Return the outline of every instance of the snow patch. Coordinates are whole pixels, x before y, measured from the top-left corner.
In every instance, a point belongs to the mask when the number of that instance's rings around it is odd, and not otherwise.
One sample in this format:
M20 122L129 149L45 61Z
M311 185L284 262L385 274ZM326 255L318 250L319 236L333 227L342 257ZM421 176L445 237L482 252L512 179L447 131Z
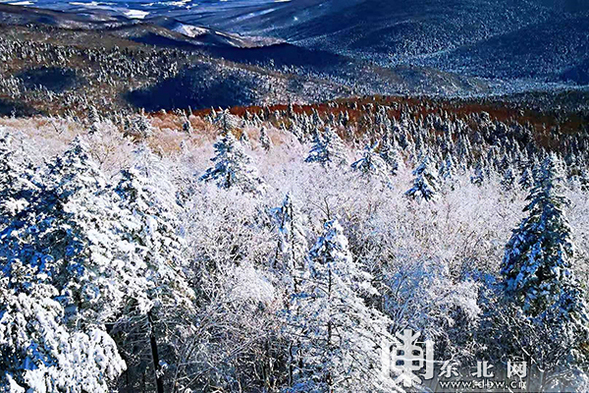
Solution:
M207 29L200 27L189 25L180 24L172 29L174 31L189 37L194 38L207 33Z
M138 10L129 10L125 12L124 11L124 15L129 18L134 19L144 19L148 14L149 16L149 12Z

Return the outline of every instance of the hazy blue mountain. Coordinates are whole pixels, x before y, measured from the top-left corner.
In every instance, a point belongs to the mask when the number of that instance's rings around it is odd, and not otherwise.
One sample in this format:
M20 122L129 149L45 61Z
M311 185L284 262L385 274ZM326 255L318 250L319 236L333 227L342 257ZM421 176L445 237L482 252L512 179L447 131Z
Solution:
M102 2L31 0L32 5L83 13L89 10L101 10L134 19L142 19L149 23L160 24L162 15L166 17L165 27L169 27L170 19L181 23L176 32L191 31L202 26L245 36L270 37L302 47L346 56L352 58L372 61L382 66L424 66L465 75L496 79L519 79L546 82L586 84L589 60L589 2L582 0L302 0L279 1L259 0L206 0L202 1L184 0L161 2L150 2L131 0Z

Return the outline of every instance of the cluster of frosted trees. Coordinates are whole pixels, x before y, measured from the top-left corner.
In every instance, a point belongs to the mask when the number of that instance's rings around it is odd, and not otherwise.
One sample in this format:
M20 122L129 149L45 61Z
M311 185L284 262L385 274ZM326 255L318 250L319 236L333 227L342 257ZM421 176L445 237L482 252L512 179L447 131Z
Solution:
M190 124L192 116L183 116L180 130L160 130L141 117L149 131L142 143L127 141L110 122L93 118L88 131L50 154L37 153L47 136L27 136L26 125L0 131L0 388L10 392L200 391L387 392L402 389L381 372L382 341L410 327L435 343L436 358L467 364L480 357L499 364L511 357L526 357L534 366L533 389L584 390L589 323L583 282L587 269L586 229L589 209L586 205L584 139L563 140L565 155L544 150L525 126L506 126L483 114L472 119L478 128L460 120L434 115L419 119L408 115L392 116L385 107L370 108L362 121L374 131L362 136L348 114L323 116L285 111L238 118L223 111L208 117L219 136L213 144L194 138L199 131ZM183 140L176 152L161 149L168 132Z

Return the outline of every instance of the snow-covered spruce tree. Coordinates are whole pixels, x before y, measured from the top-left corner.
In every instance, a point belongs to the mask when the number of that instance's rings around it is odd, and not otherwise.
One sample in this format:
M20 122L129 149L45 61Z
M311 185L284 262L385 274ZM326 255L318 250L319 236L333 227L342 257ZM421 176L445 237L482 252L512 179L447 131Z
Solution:
M137 261L138 257L123 234L123 228L134 219L127 210L120 209L113 197L112 190L107 187L104 175L90 156L87 145L78 137L72 143L69 149L49 162L43 180L42 190L32 209L33 214L22 229L15 234L18 246L33 247L38 256L30 254L31 264L39 265L38 257L45 261L39 266L49 276L56 287L62 292L61 299L72 313L71 319L95 323L110 323L116 320L125 306L131 299L146 306L149 302L145 294L146 279Z
M278 243L275 260L275 264L281 261L283 268L292 273L297 268L303 267L308 246L302 219L301 214L294 204L291 194L288 192L280 207L272 210L278 236Z
M222 110L215 112L212 108L211 113L212 123L218 126L220 130L222 135L229 133L237 127L239 119L235 116L231 115L228 109Z
M188 116L184 115L182 118L182 131L188 134L192 134L194 131L192 124Z
M27 156L24 151L14 152L11 137L8 133L0 133L0 232L14 217L28 206L37 187L33 184L34 170L32 165L28 160Z
M511 164L509 164L506 168L503 173L503 176L500 182L501 186L502 185L505 190L510 190L512 189L515 182L515 177Z
M397 174L400 167L403 163L399 147L395 141L391 142L391 138L387 136L383 138L378 148L378 152L380 156L385 162L388 165L390 172L393 176Z
M588 342L589 322L584 291L576 277L573 268L575 257L575 246L572 239L571 230L564 211L569 201L560 193L563 176L560 160L554 155L549 155L544 161L536 176L536 183L527 198L528 204L524 210L528 214L514 231L507 245L501 268L501 273L504 279L504 292L506 297L521 313L523 318L528 321L531 329L525 337L539 337L539 342L530 342L530 351L544 373L542 379L549 379L548 372L557 373L559 367L570 370L580 359L586 359L586 353L579 348Z
M94 123L100 122L101 119L99 114L95 106L93 105L89 105L87 109L87 115L88 121L90 125Z
M240 144L244 147L250 148L251 150L251 141L249 137L247 132L244 130L242 130L240 134L239 139Z
M145 111L142 109L140 113L136 115L133 119L132 126L133 132L137 135L144 138L150 136L153 132L153 128L149 120L145 114Z
M534 179L532 171L529 166L526 166L523 170L519 179L518 184L523 190L527 190L533 186Z
M577 179L580 185L581 189L585 191L589 191L589 170L585 169L586 168L581 168L578 176Z
M505 279L505 290L507 295L520 305L527 314L537 316L556 304L562 294L568 290L578 290L578 283L574 277L572 269L575 248L571 236L571 231L564 210L569 201L561 194L562 170L560 161L555 155L550 155L544 161L537 175L536 183L527 198L528 204L524 210L528 215L514 231L507 245L502 265L501 272ZM581 316L586 311L580 308Z
M267 152L272 148L272 142L267 132L265 127L260 128L260 135L259 140L261 145L263 149Z
M208 169L200 178L201 181L207 182L214 181L219 188L228 189L233 187L237 187L243 192L259 193L264 191L264 183L258 176L257 169L250 165L252 159L245 152L231 132L227 132L214 145L217 155L210 160L216 165Z
M424 200L428 202L438 199L439 185L436 170L431 163L431 160L425 155L419 166L412 172L415 177L413 187L404 194L418 201Z
M90 325L80 328L73 329L64 321L65 311L63 306L57 299L60 292L52 285L47 283L44 275L35 269L16 260L9 265L2 263L3 269L0 278L0 365L0 391L13 392L49 392L102 393L111 392L110 387L116 379L125 369L125 363L119 355L115 343L104 330Z
M291 121L288 126L286 130L294 135L297 140L301 143L305 143L306 139L306 136L303 130L298 124L296 121Z
M286 390L292 392L372 392L385 391L392 388L387 380L381 378L381 335L386 331L389 322L385 316L366 305L359 293L375 294L376 290L371 284L371 277L354 261L348 248L348 242L338 221L334 220L325 223L324 232L310 252L307 259L307 267L299 290L292 298L292 302L287 311L288 329L294 343L294 369L292 386Z
M115 189L122 210L128 210L133 219L122 224L123 236L139 258L138 262L142 267L142 275L146 278L145 295L149 302L146 306L134 302L128 305L124 316L118 320L113 330L115 333L119 332L124 336L123 349L129 362L129 372L134 376L133 380L138 381L146 374L156 383L156 388L161 391L165 385L164 372L159 363L171 365L166 371L173 373L177 371L174 347L180 344L174 339L192 314L192 303L194 295L188 284L183 268L183 264L187 258L185 241L179 236L179 207L175 202L176 189L168 177L169 169L144 146L137 153L135 165L122 171L120 181ZM144 362L146 357L152 362Z
M134 268L125 263L123 251L119 252L120 239L112 230L112 222L118 222L120 218L104 193L104 177L89 157L85 144L77 138L68 151L48 163L39 194L18 219L11 222L3 235L0 257L3 273L8 276L7 287L15 286L10 275L16 270L28 270L27 279L31 288L38 286L46 296L43 312L49 313L50 320L42 320L40 324L49 323L60 339L56 338L54 350L41 355L30 352L42 338L31 339L31 347L24 349L12 346L15 353L13 361L23 363L26 370L36 370L34 380L23 375L18 381L28 390L45 384L50 392L65 391L79 392L84 391L107 392L107 386L125 367L106 332L105 324L113 321L140 278L133 274ZM8 318L15 310L29 308L32 301L28 296L36 297L38 293L20 294L21 288L13 290L12 309L2 315ZM86 377L68 378L70 371ZM48 334L42 326L34 325L44 334ZM35 332L24 326L20 326L24 331ZM88 384L79 382L86 379ZM58 380L54 375L62 375Z
M473 173L470 178L471 183L476 185L480 187L483 183L485 179L485 176L482 167L482 165L479 161L476 166Z
M444 182L451 183L455 177L456 173L456 165L453 158L451 154L447 154L444 162L440 165L439 174L439 178Z
M331 127L326 127L324 133L320 134L317 130L315 132L313 145L305 162L312 163L318 163L326 168L334 166L339 166L346 165L348 161L346 156L345 147L341 139Z
M101 120L101 118L95 106L91 105L88 108L87 116L88 122L88 133L92 135L95 134L99 133L99 127Z
M377 152L378 147L378 143L376 143L371 146L366 146L366 147L363 153L363 157L352 164L352 168L360 173L361 176L368 179L373 178L379 179L383 181L387 181L389 177L388 167L386 163Z

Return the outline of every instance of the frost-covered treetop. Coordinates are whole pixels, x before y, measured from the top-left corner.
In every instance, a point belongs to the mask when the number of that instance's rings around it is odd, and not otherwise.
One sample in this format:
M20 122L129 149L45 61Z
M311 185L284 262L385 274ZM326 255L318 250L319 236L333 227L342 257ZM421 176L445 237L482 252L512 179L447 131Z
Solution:
M98 166L94 160L90 157L88 144L84 141L82 137L78 136L71 142L69 149L65 151L62 155L57 155L53 160L48 163L45 183L47 189L52 191L61 198L66 198L80 191L84 190L92 192L104 187L106 185L106 181Z
M264 185L262 180L258 175L257 169L251 165L251 157L246 154L240 144L231 132L226 132L214 145L216 156L210 159L215 165L207 170L200 178L201 181L208 182L212 181L216 183L219 188L227 189L236 187L245 192L259 193L264 191Z
M437 171L431 163L429 156L425 155L418 166L414 169L413 174L415 177L413 187L406 192L407 196L418 201L432 201L438 199L439 183L437 175Z
M546 312L560 303L564 296L579 292L579 284L573 274L572 267L575 256L575 249L569 224L564 210L568 203L567 199L562 195L562 164L555 155L550 155L544 161L536 176L536 183L527 198L528 204L524 210L528 215L514 231L505 251L501 272L504 277L506 293L528 314L535 316ZM577 298L575 307L570 308L570 312L586 318L585 305L581 298Z
M379 144L377 142L372 145L366 146L366 147L363 153L363 157L353 163L352 168L360 173L364 177L368 178L375 177L382 180L387 180L388 176L388 166L384 159L378 153Z
M353 258L349 248L348 240L338 219L334 219L326 222L325 221L323 233L309 252L308 259L309 269L312 275L317 277L322 276L325 278L326 272L330 271L335 274L353 288L368 292L375 292L370 283L370 275L362 270L358 264Z
M305 161L309 163L318 163L325 167L346 165L348 163L346 153L346 149L344 143L334 130L330 127L326 127L324 132L322 134L315 130L314 142L308 156Z

